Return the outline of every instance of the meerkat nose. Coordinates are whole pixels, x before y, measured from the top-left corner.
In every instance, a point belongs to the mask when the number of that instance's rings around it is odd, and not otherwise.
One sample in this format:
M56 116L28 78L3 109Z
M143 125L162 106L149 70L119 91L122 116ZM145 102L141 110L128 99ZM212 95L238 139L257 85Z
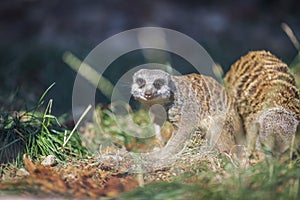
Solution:
M145 90L144 97L147 99L151 99L153 95L152 91L151 90L147 90L146 92Z

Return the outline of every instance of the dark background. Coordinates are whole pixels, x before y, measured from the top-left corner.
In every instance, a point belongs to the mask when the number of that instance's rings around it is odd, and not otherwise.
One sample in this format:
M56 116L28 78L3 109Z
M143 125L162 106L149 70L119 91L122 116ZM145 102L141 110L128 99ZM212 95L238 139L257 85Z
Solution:
M184 1L170 0L145 1L141 0L15 0L1 0L0 5L0 101L2 110L14 110L26 105L32 105L49 85L56 81L55 86L46 97L54 99L54 112L60 114L71 111L71 98L73 82L76 74L62 60L62 56L65 51L70 51L82 60L97 45L107 38L125 30L145 26L155 26L173 29L183 33L198 41L208 52L216 62L221 64L225 72L233 62L248 51L262 49L270 51L289 64L296 55L297 51L281 28L281 23L286 22L295 32L298 37L300 33L300 2L295 0L284 0L272 1L268 0L218 1L188 0ZM123 58L114 64L126 62L127 66L141 62L134 60L130 57ZM108 75L113 79L122 73L114 70L114 74ZM108 100L99 95L99 101L104 103Z

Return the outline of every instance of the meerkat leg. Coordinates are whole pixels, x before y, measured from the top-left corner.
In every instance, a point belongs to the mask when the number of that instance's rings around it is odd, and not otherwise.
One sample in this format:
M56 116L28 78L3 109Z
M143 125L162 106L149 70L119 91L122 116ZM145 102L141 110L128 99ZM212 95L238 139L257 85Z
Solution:
M166 142L161 133L161 128L166 120L167 116L166 117L166 112L163 106L156 104L150 107L150 111L154 116L153 122L155 135L157 140L158 140L160 147L163 147L165 145L165 141Z
M220 137L220 141L223 141L221 146L222 148L218 147L221 151L223 148L223 152L226 152L228 156L231 156L232 158L239 159L244 156L245 142L245 138L244 131L242 125L241 120L238 115L230 113L229 112L226 116L226 121L222 122L224 123L221 133Z
M163 147L165 145L165 141L163 137L162 138L161 130L161 126L158 124L154 123L154 126L155 136L159 143L160 147Z
M293 138L292 148L293 152L292 157L295 158L295 156L298 157L300 156L300 124L298 124L297 129L295 134L295 138Z
M259 122L258 124L256 120L246 127L247 136L246 134L247 148L247 157L250 158L253 156L253 152L255 151L256 147L257 140L259 132Z
M231 148L234 144L234 140L229 129L229 122L227 118L227 117L222 114L223 115L218 115L210 118L210 125L207 130L207 135L208 143L211 149L213 149L216 145L216 147L220 153L229 153Z

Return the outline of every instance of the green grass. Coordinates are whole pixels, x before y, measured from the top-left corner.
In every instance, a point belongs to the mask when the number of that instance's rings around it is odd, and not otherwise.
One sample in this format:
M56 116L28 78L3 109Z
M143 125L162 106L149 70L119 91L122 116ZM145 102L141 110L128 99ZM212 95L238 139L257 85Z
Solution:
M123 193L119 199L153 199L157 200L164 199L300 199L300 187L299 183L300 179L300 169L299 163L293 162L289 164L284 164L274 161L271 166L266 163L260 163L248 169L235 168L231 167L228 168L220 174L209 171L204 171L193 175L193 181L189 183L187 179L182 176L182 179L172 182L159 182L154 184L150 184L131 192Z
M59 160L63 160L70 156L76 157L80 157L89 153L81 144L81 139L76 131L70 138L68 142L67 139L71 133L71 131L64 127L59 123L57 118L53 115L51 113L53 101L51 100L45 105L44 98L53 85L51 85L43 94L40 99L36 108L27 111L13 112L4 112L0 113L0 160L2 163L13 162L22 163L22 155L25 154L29 155L33 159L39 159L45 156L52 154ZM41 111L44 104L46 107L43 111Z

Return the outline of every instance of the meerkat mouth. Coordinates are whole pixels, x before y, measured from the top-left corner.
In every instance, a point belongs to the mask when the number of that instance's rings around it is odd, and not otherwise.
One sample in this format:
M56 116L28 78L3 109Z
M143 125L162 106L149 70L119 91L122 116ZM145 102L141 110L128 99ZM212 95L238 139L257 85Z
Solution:
M149 100L153 99L155 96L152 94L145 94L143 95L144 99Z
M168 99L164 99L154 96L156 95L153 95L149 96L139 96L135 98L137 100L142 103L149 104L163 104L169 101Z

